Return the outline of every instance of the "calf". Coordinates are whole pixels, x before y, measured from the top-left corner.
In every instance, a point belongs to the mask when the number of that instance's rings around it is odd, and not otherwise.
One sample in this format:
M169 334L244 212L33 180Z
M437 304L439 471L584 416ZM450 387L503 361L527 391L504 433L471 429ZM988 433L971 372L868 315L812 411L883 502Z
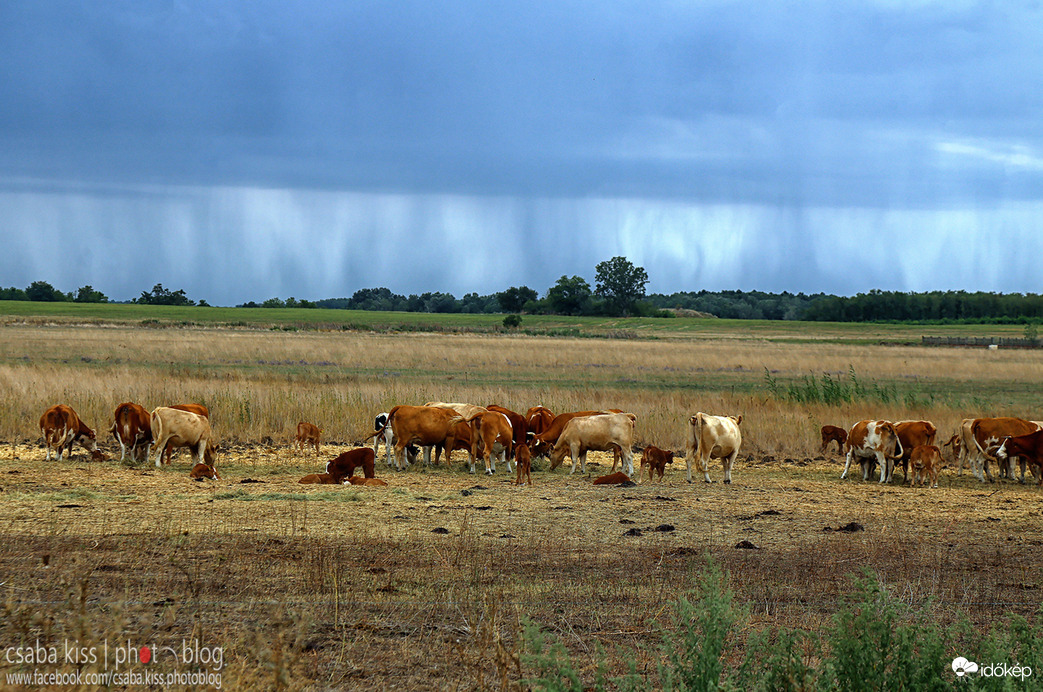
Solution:
M389 485L386 481L376 478L370 478L350 477L343 482L347 484L365 486L383 487Z
M71 457L71 448L75 442L91 452L92 459L99 460L105 458L103 453L98 450L95 432L83 423L72 408L63 404L49 407L40 418L39 424L47 449L46 459L50 460L52 447L56 448L56 458L60 461L64 449L67 458Z
M937 429L932 422L924 420L904 420L895 423L895 429L903 450L902 454L896 461L901 461L903 472L903 482L907 481L908 465L911 452L913 448L921 445L934 446Z
M302 421L298 423L296 433L295 443L303 453L305 445L313 445L317 456L319 452L322 429L311 423Z
M205 478L213 480L219 480L220 477L214 466L204 463L197 463L191 470L189 474L190 479L201 480Z
M940 449L933 445L919 445L910 450L909 461L912 473L909 481L912 486L919 484L923 485L928 477L931 482L931 487L938 488L937 480L942 461Z
M611 484L616 485L631 482L631 480L624 472L617 472L596 478L593 482L594 485L605 484Z
M321 474L309 474L301 478L298 482L300 484L335 484L335 482L330 474L326 473Z
M341 454L327 463L326 473L330 475L335 483L342 483L353 475L356 469L362 468L366 478L375 478L375 472L374 466L375 456L373 450L367 447L350 450Z
M527 444L522 443L515 446L516 474L517 472L516 485L522 484L523 477L527 479L528 486L532 486L531 473L531 454Z
M843 449L847 439L847 430L843 428L831 425L823 425L821 428L821 453L825 455L829 443L835 441L837 444L839 454L843 453Z
M652 445L647 445L643 451L640 466L643 469L647 464L650 483L654 479L652 474L657 473L661 481L665 472L665 465L673 462L674 454L672 451L666 451Z

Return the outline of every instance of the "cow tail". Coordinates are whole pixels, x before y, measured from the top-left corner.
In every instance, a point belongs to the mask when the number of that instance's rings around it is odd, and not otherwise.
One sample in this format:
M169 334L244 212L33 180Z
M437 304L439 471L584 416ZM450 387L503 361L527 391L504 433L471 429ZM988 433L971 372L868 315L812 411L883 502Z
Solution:
M391 424L395 413L399 410L400 406L394 406L388 414L384 425L379 429L375 431L364 439L363 442L365 442L384 433L384 432Z
M994 462L999 463L999 461L996 457L991 455L984 449L982 447L978 440L977 430L978 430L979 425L977 420L972 424L971 431L971 435L975 445L978 450L985 458Z

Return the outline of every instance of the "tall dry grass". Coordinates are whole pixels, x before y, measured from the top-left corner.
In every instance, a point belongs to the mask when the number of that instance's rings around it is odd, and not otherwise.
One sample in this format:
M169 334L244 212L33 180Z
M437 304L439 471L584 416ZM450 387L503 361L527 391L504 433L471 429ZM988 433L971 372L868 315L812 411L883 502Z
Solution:
M683 448L686 418L696 411L743 415L744 449L752 454L810 455L817 450L818 428L825 423L848 425L861 418L929 418L947 432L965 416L1011 414L1036 419L1043 417L1030 406L1032 384L1043 379L1043 362L1032 352L881 346L837 343L778 343L765 339L630 340L560 339L507 336L258 331L5 325L0 330L0 436L8 441L37 439L39 415L52 403L69 403L95 429L108 430L116 404L129 399L148 407L196 400L211 407L215 432L224 442L287 441L299 419L322 425L327 440L357 442L371 431L373 415L397 404L415 404L434 399L501 405L521 411L539 403L556 411L621 407L638 415L638 440L676 449ZM783 383L811 374L845 377L852 369L863 382L887 383L899 393L894 402L857 401L838 405L798 404L773 397L765 383L765 371Z

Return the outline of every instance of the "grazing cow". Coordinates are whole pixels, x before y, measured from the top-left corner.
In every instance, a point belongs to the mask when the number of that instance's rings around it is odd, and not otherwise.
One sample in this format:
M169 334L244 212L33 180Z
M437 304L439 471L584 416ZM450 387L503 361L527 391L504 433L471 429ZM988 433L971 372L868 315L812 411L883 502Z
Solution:
M190 479L200 480L205 478L213 480L219 480L220 476L214 466L206 463L198 463L194 465L189 474Z
M528 485L532 486L531 473L531 454L527 444L522 443L515 446L516 473L517 472L516 485L522 484L523 476L527 481Z
M302 421L298 423L296 433L295 441L300 450L303 452L306 444L313 445L317 456L319 452L322 429L311 423Z
M346 484L365 486L370 486L381 487L388 486L387 482L381 479L370 477L350 477L343 482Z
M573 418L566 424L550 454L551 471L560 465L566 454L571 455L573 461L571 473L575 472L578 461L584 474L587 451L617 451L622 455L624 472L629 476L633 476L633 447L636 416L631 413L620 412L578 417Z
M686 461L687 481L692 482L691 464L694 458L697 470L704 473L706 483L712 483L708 471L710 459L721 458L724 472L724 483L731 484L731 469L740 449L742 438L739 426L743 416L717 416L698 412L689 419L687 429Z
M335 483L342 483L348 478L352 477L356 469L361 468L366 478L375 478L375 455L371 448L363 447L350 450L341 454L327 463L325 472L330 475Z
M1027 461L1037 479L1037 487L1043 485L1043 430L1037 430L1026 434L1005 437L996 450L996 457L1001 460L1016 456L1021 459L1021 482L1024 482L1024 466Z
M596 478L593 482L594 485L607 484L615 485L632 482L630 478L623 472L616 472Z
M953 463L958 466L958 473L962 470L962 466L960 463L960 459L962 452L961 436L958 434L953 434L949 440L942 444L941 448L944 452L945 447L949 447L951 452Z
M444 443L435 444L434 464L438 465L442 451L445 451L446 467L451 470L451 458L452 452L459 450L463 450L467 452L470 460L471 467L473 473L474 461L472 454L472 430L470 425L465 421L461 419L452 424L454 442L451 448L446 448ZM413 454L414 461L419 449L414 446L413 449L416 450Z
M124 402L117 406L114 413L114 423L109 430L121 447L121 462L125 460L129 448L131 460L135 462L143 461L138 456L147 456L148 451L152 438L149 412L143 407L133 402Z
M164 450L168 448L187 447L191 448L193 461L213 465L215 449L211 438L212 434L208 418L199 414L172 407L158 407L151 412L150 425L153 436L153 447L156 452L155 463L159 468Z
M513 456L513 449L518 445L527 442L527 435L528 431L525 417L518 413L497 405L491 405L485 408L489 410L501 413L507 417L511 425L513 431L512 450L512 458Z
M851 428L845 445L846 453L846 460L841 479L846 478L852 461L857 458L863 469L863 480L867 480L874 464L880 464L880 483L890 482L893 471L893 461L902 457L902 447L894 423L884 420L865 420L855 423Z
M934 446L937 429L930 421L922 420L905 420L895 422L895 429L903 450L902 456L897 461L901 461L903 472L903 483L907 481L908 464L913 448L923 445Z
M1014 471L1011 457L1019 456L1008 452L1002 459L997 458L994 453L1004 438L1027 435L1040 429L1039 425L1027 420L1009 417L999 417L995 418L977 418L971 423L971 436L979 465L971 467L979 481L984 481L983 473L991 481L992 477L988 470L988 460L995 460L1000 467L1000 477L1007 476L1014 480ZM1021 482L1024 482L1025 462L1023 458L1020 463L1021 473Z
M97 448L96 433L82 422L74 410L67 405L59 404L49 408L42 414L39 423L46 447L46 460L50 460L52 447L56 448L56 458L60 460L64 451L67 458L71 458L71 450L74 443L79 444L91 453L91 458L95 460L105 459L105 455Z
M454 449L455 438L452 418L458 417L454 410L440 407L400 405L393 407L383 428L376 430L371 436L384 434L387 427L391 427L393 432L396 465L399 471L403 469L405 451L408 445L416 444L424 447L425 462L430 465L430 451L432 446L441 444L448 449Z
M605 411L597 410L582 411L565 413L557 415L545 429L539 433L534 435L531 442L532 452L539 456L546 456L556 443L568 422L577 417L583 417L607 413L620 413L622 410L614 409Z
M650 482L654 480L653 474L657 472L660 480L662 480L665 472L665 465L673 462L674 454L672 451L666 451L652 445L649 445L644 448L640 464L640 468L644 469L648 465L648 473Z
M480 454L485 461L486 475L495 474L496 462L494 455L498 455L501 462L507 466L507 473L511 472L510 460L514 435L510 420L505 414L494 411L485 410L463 420L471 426L471 461L470 472L475 474L474 459Z
M527 434L531 436L544 432L551 424L555 417L552 411L542 406L536 406L529 408L525 415Z
M843 448L847 438L847 430L843 428L831 425L823 425L821 428L821 453L825 455L829 443L835 441L837 444L838 454L843 453Z
M320 474L309 474L301 478L298 482L300 484L335 484L335 482L330 474L326 473Z
M203 417L209 420L209 409L205 405L193 403L187 404L178 404L169 406L168 408L194 413ZM170 464L173 450L172 446L168 444L164 451L163 464Z
M912 473L909 481L912 486L921 485L929 478L931 482L931 487L938 488L937 480L942 461L940 449L933 445L919 445L910 450L909 457Z

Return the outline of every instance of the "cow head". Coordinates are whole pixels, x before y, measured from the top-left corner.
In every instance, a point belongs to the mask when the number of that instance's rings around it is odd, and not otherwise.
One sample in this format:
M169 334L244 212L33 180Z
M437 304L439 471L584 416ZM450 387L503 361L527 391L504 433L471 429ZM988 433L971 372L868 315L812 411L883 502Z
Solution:
M996 459L1004 460L1008 458L1009 454L1007 447L1011 439L1011 436L1006 436L1000 444L996 450L995 455Z

